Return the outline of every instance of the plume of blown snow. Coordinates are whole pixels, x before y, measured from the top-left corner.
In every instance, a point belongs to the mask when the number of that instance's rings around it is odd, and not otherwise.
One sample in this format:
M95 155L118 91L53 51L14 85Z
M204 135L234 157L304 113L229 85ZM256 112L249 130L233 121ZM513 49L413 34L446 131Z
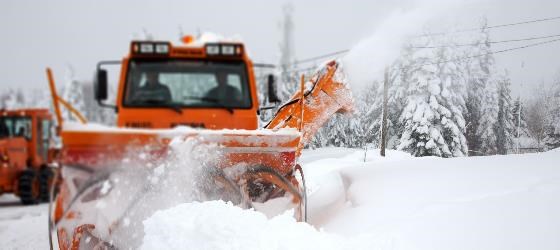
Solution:
M408 9L399 9L394 11L376 27L372 35L358 42L342 60L350 83L354 92L358 91L363 87L371 83L376 79L382 79L384 69L398 58L402 47L411 36L421 34L422 30L426 23L435 19L459 6L462 1L457 0L443 1L429 0L431 1L418 1L412 4L412 7Z

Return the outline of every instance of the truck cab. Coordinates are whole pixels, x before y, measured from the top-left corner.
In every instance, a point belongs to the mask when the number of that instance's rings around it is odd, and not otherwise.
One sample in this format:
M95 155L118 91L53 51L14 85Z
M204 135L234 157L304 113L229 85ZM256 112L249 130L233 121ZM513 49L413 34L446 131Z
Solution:
M51 132L52 122L52 117L47 109L21 109L17 110L0 111L0 194L5 193L14 193L19 196L24 204L34 204L41 200L45 201L48 200L48 183L53 175L48 163L52 162L53 150L49 147L52 136Z
M25 153L24 161L26 166L32 168L38 168L43 165L46 165L49 161L49 145L51 137L52 118L48 110L44 109L19 109L21 110L4 111L0 113L0 140L5 140L5 141L18 139L23 140L25 145L24 148L7 150L8 155L9 154L16 151Z
M100 105L113 108L118 112L117 127L161 129L185 126L212 129L240 129L253 130L258 128L258 103L256 83L253 70L253 64L246 53L242 43L217 43L172 45L170 42L132 41L129 54L120 61L99 62L95 86L95 96ZM120 75L115 104L107 104L108 94L107 72L104 65L120 63Z

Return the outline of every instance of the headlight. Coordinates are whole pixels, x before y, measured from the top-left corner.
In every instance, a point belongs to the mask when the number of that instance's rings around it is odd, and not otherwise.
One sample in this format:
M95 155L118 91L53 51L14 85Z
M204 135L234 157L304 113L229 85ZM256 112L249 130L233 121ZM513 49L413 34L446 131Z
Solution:
M148 55L157 56L170 54L171 46L169 43L165 42L156 42L143 41L139 42L132 42L131 47L131 53L133 54Z
M206 54L209 55L213 56L214 55L219 55L220 53L220 49L219 45L207 45L206 48Z
M140 53L144 54L147 53L153 53L154 51L154 46L153 44L143 43L141 44L140 45Z
M207 44L205 48L207 57L208 56L222 56L226 57L233 56L242 56L243 54L243 46L240 44L221 44L217 43L219 44Z
M167 54L169 51L169 45L167 44L156 44L155 47L156 53L161 54Z
M221 48L222 55L230 56L235 54L235 47L232 45L222 45Z

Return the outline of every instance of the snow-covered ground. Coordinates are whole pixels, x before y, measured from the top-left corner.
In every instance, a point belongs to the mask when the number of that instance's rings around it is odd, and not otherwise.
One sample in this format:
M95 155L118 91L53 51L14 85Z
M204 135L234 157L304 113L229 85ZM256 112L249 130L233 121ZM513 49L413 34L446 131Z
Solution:
M320 249L554 249L560 248L560 198L560 150L537 154L445 159L433 158L413 158L403 152L389 151L386 158L378 157L378 150L371 150L365 155L363 150L334 148L324 148L316 150L307 150L300 160L304 167L309 190L309 225L295 222L286 213L270 220L257 212L243 210L222 202L189 203L158 212L144 222L146 234L143 246L147 249L178 246L182 249L197 245L192 249L308 249L314 247ZM0 200L0 239L3 243L2 249L48 249L46 206L21 207L14 196L3 196Z
M328 215L321 218L311 218L312 223L328 232L349 236L361 233L368 233L388 244L389 249L560 249L560 214L560 163L560 150L547 153L469 158L443 159L405 159L390 162L371 159L366 163L358 163L360 152L334 159L325 159L307 164L307 173L319 188L319 193L322 185L330 186L335 175L341 179L344 187L344 204L330 210ZM322 165L342 165L341 169L331 172L329 179L313 175L313 169L318 169ZM311 194L311 204L316 195Z
M48 206L44 204L32 206L21 206L18 198L12 195L2 195L0 198L0 233L1 249L49 249L48 236Z

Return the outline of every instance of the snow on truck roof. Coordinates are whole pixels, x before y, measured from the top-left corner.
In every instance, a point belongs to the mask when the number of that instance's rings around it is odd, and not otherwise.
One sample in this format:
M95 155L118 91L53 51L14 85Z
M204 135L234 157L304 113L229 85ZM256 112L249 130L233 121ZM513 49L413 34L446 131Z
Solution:
M220 34L209 32L205 32L198 36L199 37L194 38L189 42L176 45L174 43L174 46L192 47L204 47L206 44L211 43L236 43L243 44L243 42L239 35L234 36L230 37L226 37Z

